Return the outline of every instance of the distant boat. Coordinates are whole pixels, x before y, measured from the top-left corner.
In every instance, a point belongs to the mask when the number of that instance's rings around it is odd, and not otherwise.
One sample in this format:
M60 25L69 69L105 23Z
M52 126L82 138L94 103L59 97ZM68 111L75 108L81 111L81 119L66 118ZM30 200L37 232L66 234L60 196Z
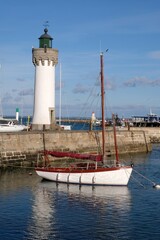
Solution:
M60 127L64 130L71 130L71 125L66 125L60 124Z
M95 124L97 126L101 126L101 120L96 119Z
M98 185L125 186L128 184L132 171L132 166L125 166L119 163L119 159L116 140L116 132L115 124L113 124L114 134L115 148L116 156L116 160L111 163L106 159L105 142L105 130L104 97L105 92L104 88L103 63L103 52L100 56L101 70L101 93L102 115L102 154L95 155L91 154L84 154L68 152L49 151L47 150L44 151L45 167L36 167L35 170L38 175L43 178L49 180L56 182L60 182L68 184L81 184ZM50 166L50 163L48 161L48 157L49 155L60 158L65 157L83 160L83 162L73 164L68 167L58 167ZM84 162L85 159L88 162ZM105 165L105 161L108 163Z
M0 118L0 132L16 132L20 131L27 130L27 126L23 125L16 124L13 120L8 119Z
M153 113L152 112L150 108L150 113L146 115L148 116L132 116L131 123L133 126L138 127L159 127L160 125L160 118L157 114Z
M30 127L20 124L18 124L18 118L17 120L18 115L17 114L17 110L16 113L16 119L12 119L4 118L3 115L1 100L0 98L0 133L5 132L16 132L26 130L30 129L28 128Z

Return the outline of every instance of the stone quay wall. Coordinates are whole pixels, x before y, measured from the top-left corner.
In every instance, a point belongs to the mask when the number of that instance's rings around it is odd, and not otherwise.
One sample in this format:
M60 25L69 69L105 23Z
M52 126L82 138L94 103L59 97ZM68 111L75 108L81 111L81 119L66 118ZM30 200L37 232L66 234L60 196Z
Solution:
M51 150L70 151L82 153L95 153L100 152L101 146L101 131L28 131L30 132L8 133L0 133L0 167L11 166L29 166L34 167L36 163L38 154L39 152L45 150L43 149ZM152 147L152 143L159 142L160 144L160 128L132 128L128 129L121 129L117 130L117 138L118 150L120 154L131 153L146 152L151 151ZM107 129L107 133L105 137L106 141L106 150L109 154L113 154L115 152L114 145L114 141L113 132Z

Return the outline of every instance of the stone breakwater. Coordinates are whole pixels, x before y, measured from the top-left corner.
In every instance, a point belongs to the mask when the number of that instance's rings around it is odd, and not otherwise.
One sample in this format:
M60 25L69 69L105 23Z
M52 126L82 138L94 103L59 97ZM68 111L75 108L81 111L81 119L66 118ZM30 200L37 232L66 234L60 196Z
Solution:
M11 166L29 166L34 167L37 160L38 152L45 150L43 149L51 150L70 151L82 153L97 153L101 148L101 131L29 131L31 132L7 133L0 133L0 167ZM126 129L117 129L117 137L118 149L120 154L132 153L145 152L151 151L152 147L152 143L160 142L160 128L130 128L130 130ZM114 143L113 132L107 129L106 140L106 151L113 155L115 151L114 147Z

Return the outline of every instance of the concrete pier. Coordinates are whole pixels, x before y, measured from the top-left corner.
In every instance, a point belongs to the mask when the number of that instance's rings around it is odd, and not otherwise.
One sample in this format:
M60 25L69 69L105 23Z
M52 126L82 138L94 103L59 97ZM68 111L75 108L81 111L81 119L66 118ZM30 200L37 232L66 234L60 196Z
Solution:
M101 147L101 131L28 131L30 132L8 133L0 133L0 167L5 166L11 165L18 166L35 166L37 159L37 155L39 151L43 151L44 149L51 150L71 151L83 153L96 153L100 151ZM117 131L117 137L118 149L120 154L131 153L146 152L151 151L153 142L160 142L160 128L130 128L130 130L123 128L118 130ZM114 145L113 132L110 130L106 130L106 151L114 155Z

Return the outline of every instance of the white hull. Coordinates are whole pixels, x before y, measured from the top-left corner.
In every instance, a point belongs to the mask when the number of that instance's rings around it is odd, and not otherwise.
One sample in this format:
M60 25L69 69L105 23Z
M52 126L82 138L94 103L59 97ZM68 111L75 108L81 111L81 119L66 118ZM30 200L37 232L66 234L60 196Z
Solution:
M61 128L65 130L71 130L71 125L60 125Z
M0 132L15 132L22 131L27 128L25 127L27 126L19 125L9 125L5 124L7 125L0 125Z
M41 177L45 179L57 182L78 184L100 185L121 186L125 186L127 185L131 175L132 171L132 167L119 167L115 168L105 168L105 170L99 170L101 171L96 170L90 171L66 171L65 168L62 172L62 168L57 169L51 168L47 169L39 168L36 169L37 174Z

